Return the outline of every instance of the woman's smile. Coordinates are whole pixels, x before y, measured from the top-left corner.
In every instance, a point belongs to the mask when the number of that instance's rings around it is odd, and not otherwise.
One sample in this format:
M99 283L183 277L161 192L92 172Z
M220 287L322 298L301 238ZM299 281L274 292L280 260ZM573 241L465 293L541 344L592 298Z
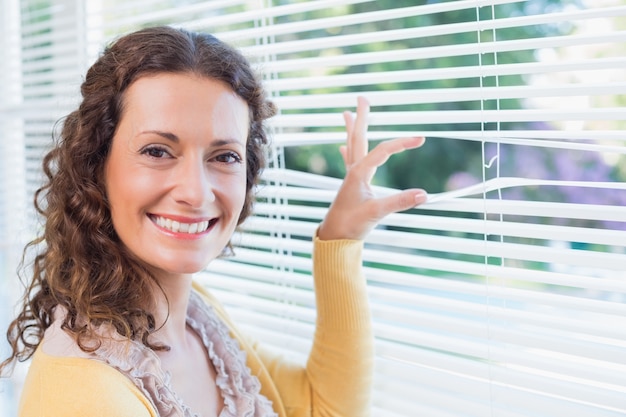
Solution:
M150 214L148 216L156 226L164 230L176 234L177 237L185 237L185 235L192 235L186 238L193 238L195 234L198 238L208 233L213 226L217 223L218 219L216 218L211 218L207 220L198 220L184 219L181 217L166 216Z

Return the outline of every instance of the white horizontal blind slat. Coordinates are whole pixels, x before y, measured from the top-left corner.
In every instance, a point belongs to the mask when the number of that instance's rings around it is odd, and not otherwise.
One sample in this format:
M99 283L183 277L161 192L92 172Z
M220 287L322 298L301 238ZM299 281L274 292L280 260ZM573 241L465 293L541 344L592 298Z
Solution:
M266 83L270 88L285 91L316 87L338 87L346 85L368 85L388 82L391 77L397 82L424 81L446 79L473 78L483 76L525 75L558 72L567 72L573 69L589 71L594 70L621 69L626 63L626 58L615 57L590 60L562 60L558 62L543 62L504 64L487 68L479 66L452 67L432 69L398 70L390 72L376 72L357 74L315 76L305 77L293 77L270 80Z
M425 103L442 103L454 101L476 101L478 96L484 100L511 99L525 99L539 97L557 97L606 95L626 93L626 83L580 84L573 85L547 86L538 86L530 87L522 86L504 87L431 89L427 97L419 90L404 90L393 93L383 92L366 92L367 95L375 105L380 106ZM303 96L289 96L277 98L276 102L282 110L309 108L327 108L330 101L335 105L347 106L354 101L354 93L320 94L308 100ZM408 116L409 121L415 117Z
M581 150L586 150L594 152L608 152L623 153L623 147L618 144L626 141L623 131L609 130L592 132L596 143L589 143L590 131L580 130L575 131L569 130L552 131L546 130L513 130L504 132L490 131L483 132L469 131L462 132L450 130L402 130L402 136L423 136L427 138L439 138L483 142L491 142L505 144L518 144L533 147ZM278 133L272 137L275 143L285 147L302 146L314 144L329 144L345 142L345 134L338 132L290 132L288 133ZM381 130L371 131L368 138L373 141L397 137L398 131ZM603 143L614 143L618 146L603 145Z
M543 122L577 120L600 121L609 120L622 121L626 120L626 115L622 107L608 107L602 108L573 110L569 109L560 109L547 112L539 109L507 110L429 111L421 111L389 112L378 114L373 112L370 118L370 126L408 125L413 126L437 124L452 120L456 123L479 123L484 120L491 122L497 121L502 122ZM323 113L319 114L293 114L283 115L273 121L273 125L278 128L296 128L300 126L320 127L341 126L341 118L332 113Z

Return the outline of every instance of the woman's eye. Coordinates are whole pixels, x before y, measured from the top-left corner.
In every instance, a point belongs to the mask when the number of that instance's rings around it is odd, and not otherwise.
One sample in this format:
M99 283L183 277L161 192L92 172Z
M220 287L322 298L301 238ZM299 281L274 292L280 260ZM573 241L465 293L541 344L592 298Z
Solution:
M242 161L241 157L236 153L234 152L227 152L217 156L215 159L218 162L228 164L241 163Z
M169 156L169 152L165 149L161 147L155 146L145 147L141 152L141 153L150 157L158 159L164 158Z

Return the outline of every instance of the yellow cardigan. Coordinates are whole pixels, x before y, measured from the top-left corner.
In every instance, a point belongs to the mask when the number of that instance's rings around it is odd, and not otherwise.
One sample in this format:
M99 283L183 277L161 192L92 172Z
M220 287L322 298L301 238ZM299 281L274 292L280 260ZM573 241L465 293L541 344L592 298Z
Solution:
M373 341L365 281L361 272L361 260L362 242L345 240L321 241L315 237L313 263L317 310L317 322L313 346L306 366L289 362L255 342L251 342L239 332L217 300L197 284L193 286L215 310L247 355L247 365L260 381L262 394L272 401L274 409L280 417L352 417L369 416L370 401L373 367ZM141 391L125 376L106 364L85 358L50 356L39 347L33 358L21 397L19 417L157 417L156 412Z

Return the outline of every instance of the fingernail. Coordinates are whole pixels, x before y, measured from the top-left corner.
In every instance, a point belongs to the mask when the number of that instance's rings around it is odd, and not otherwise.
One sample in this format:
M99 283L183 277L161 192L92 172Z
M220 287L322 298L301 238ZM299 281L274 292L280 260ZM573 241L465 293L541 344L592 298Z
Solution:
M420 204L425 202L427 199L427 195L426 191L422 191L424 190L416 192L415 196L415 200L416 204Z

